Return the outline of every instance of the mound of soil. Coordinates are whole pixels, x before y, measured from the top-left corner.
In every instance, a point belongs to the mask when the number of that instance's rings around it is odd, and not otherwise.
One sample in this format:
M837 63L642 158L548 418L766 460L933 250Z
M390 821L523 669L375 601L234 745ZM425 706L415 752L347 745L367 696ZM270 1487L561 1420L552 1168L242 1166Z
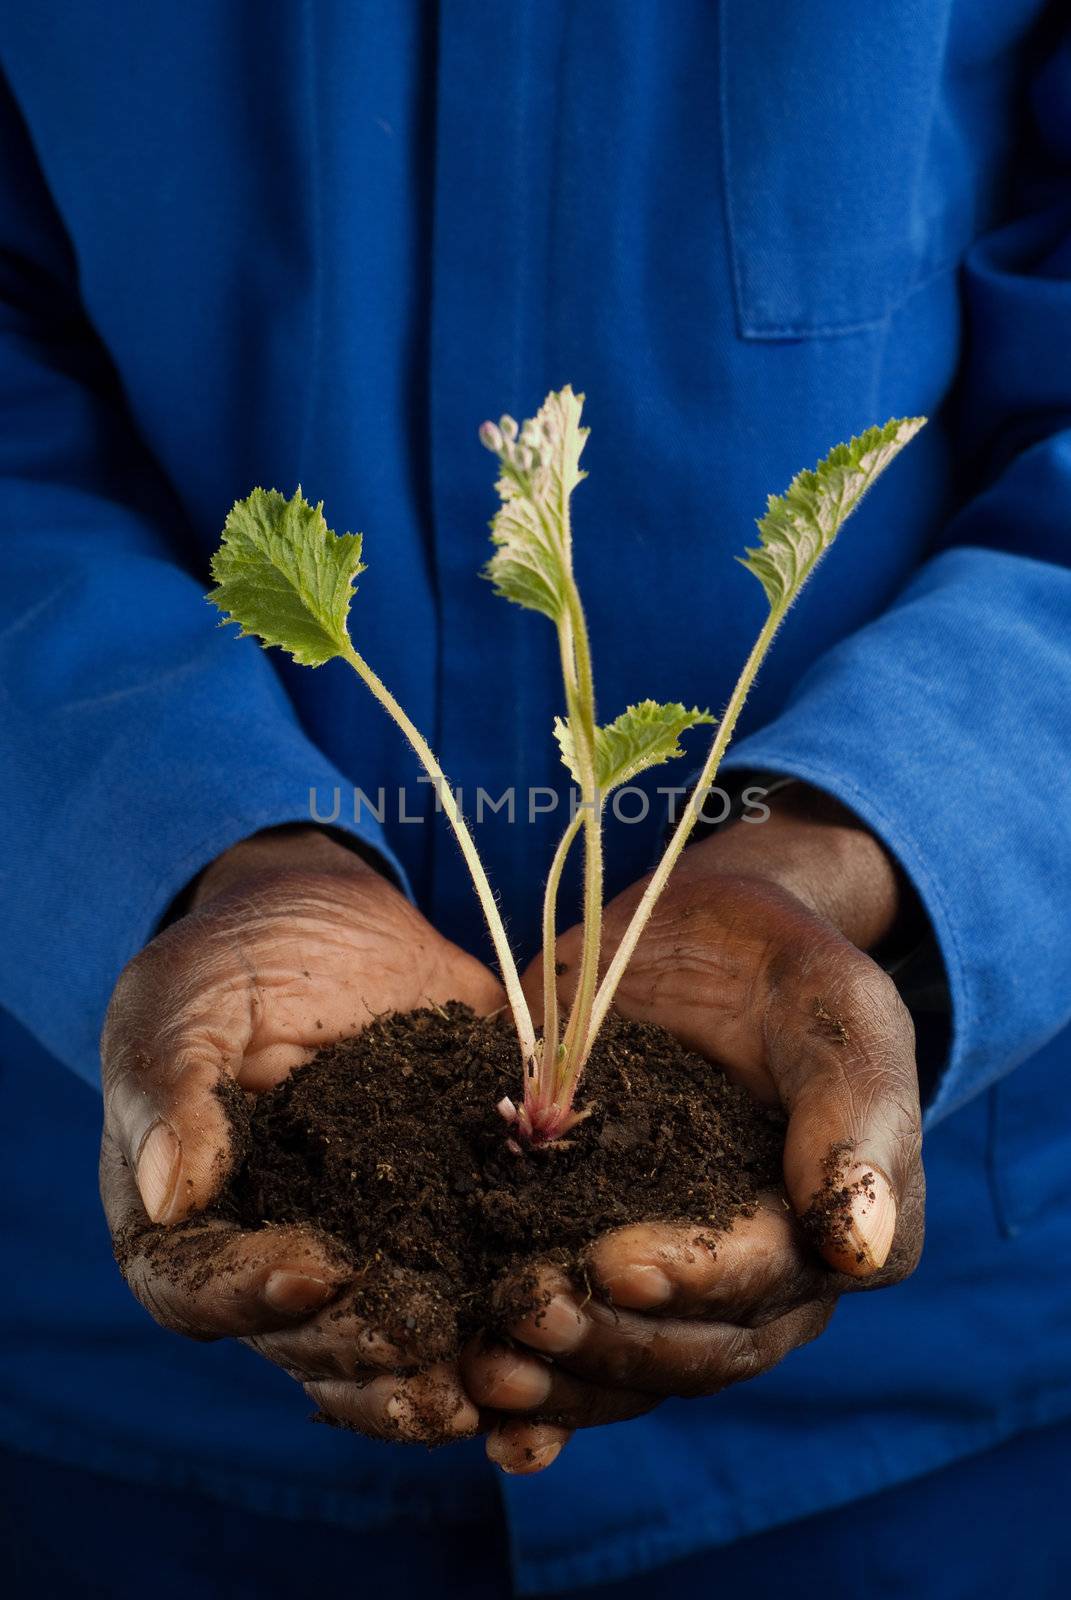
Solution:
M704 1237L725 1230L737 1216L752 1213L759 1190L780 1184L785 1121L661 1029L612 1018L604 1028L583 1079L581 1101L595 1110L572 1134L569 1146L552 1145L518 1155L508 1148L509 1129L494 1108L503 1094L518 1094L517 1041L506 1018L478 1019L462 1005L383 1018L357 1037L327 1047L274 1090L258 1096L228 1095L239 1159L215 1210L245 1227L310 1222L332 1234L352 1263L368 1317L399 1344L418 1340L431 1359L451 1354L475 1331L499 1328L533 1304L524 1273L537 1258L553 1259L583 1283L585 1249L603 1231L638 1221L685 1221Z

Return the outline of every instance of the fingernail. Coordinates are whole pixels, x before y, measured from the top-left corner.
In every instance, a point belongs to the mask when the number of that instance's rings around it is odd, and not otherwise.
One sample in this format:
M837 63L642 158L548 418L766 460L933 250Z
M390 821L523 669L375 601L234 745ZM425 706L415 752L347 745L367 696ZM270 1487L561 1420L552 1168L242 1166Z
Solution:
M479 1428L480 1418L478 1410L462 1392L457 1391L453 1396L445 1389L430 1396L413 1394L397 1390L388 1397L384 1405L385 1417L400 1431L427 1438L449 1435L465 1437L475 1434Z
M488 1390L488 1403L494 1406L501 1405L510 1407L525 1408L537 1406L548 1398L552 1384L550 1369L534 1359L528 1360L522 1359L511 1362L503 1361L495 1372Z
M574 1302L567 1295L559 1294L525 1320L525 1341L536 1344L538 1348L551 1354L562 1354L576 1349L583 1337L585 1325L584 1318Z
M896 1223L896 1205L888 1182L878 1170L865 1164L857 1164L846 1175L845 1183L851 1194L851 1220L848 1233L850 1247L856 1251L858 1263L875 1271L883 1266L891 1249Z
M182 1159L181 1145L172 1128L164 1121L156 1121L143 1139L136 1161L136 1180L145 1210L154 1224L170 1221L181 1171Z
M467 1397L460 1396L454 1413L449 1417L448 1426L451 1432L462 1437L469 1437L478 1431L480 1423L479 1411Z
M604 1286L615 1304L634 1309L642 1309L667 1303L673 1293L673 1283L659 1268L650 1265L636 1264L623 1267L612 1274L603 1276Z
M550 1466L561 1452L562 1446L560 1442L526 1449L523 1455L523 1460L514 1465L507 1465L502 1462L496 1463L505 1475L526 1475L536 1473Z
M295 1314L311 1311L324 1305L333 1292L332 1286L323 1280L304 1273L285 1269L276 1269L270 1273L263 1285L262 1294L264 1300L274 1309L287 1314Z
M401 1427L406 1427L412 1422L414 1415L414 1408L408 1397L396 1392L389 1397L385 1405L385 1412L387 1419Z

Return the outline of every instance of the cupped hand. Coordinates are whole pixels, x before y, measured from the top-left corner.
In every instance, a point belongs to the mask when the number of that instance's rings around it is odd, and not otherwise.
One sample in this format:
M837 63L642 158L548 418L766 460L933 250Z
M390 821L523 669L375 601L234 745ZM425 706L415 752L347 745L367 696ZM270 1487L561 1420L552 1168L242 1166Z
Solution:
M330 1419L393 1439L451 1437L476 1431L478 1415L442 1352L408 1348L405 1312L422 1293L419 1280L399 1276L390 1289L398 1313L391 1328L371 1327L355 1310L351 1268L331 1239L311 1227L279 1226L250 1231L201 1215L225 1182L232 1160L230 1125L220 1084L255 1093L271 1088L326 1043L351 1035L382 1014L458 999L485 1015L503 1003L498 982L486 967L443 938L390 883L361 857L312 828L266 832L227 851L202 876L187 914L164 930L123 971L111 1001L102 1038L104 1121L101 1161L102 1197L121 1265L134 1294L162 1325L197 1339L238 1335L297 1378Z
M625 974L616 1002L623 1015L664 1026L788 1116L782 1192L765 1195L756 1213L713 1242L698 1226L640 1224L597 1240L587 1265L595 1294L584 1297L553 1268L541 1277L541 1309L512 1328L512 1346L471 1346L461 1362L466 1387L476 1404L519 1415L509 1429L491 1432L489 1453L516 1463L515 1431L527 1425L567 1430L636 1416L669 1395L702 1396L761 1373L824 1330L840 1292L891 1285L911 1272L921 1251L924 1203L919 1102L912 1023L890 979L865 952L888 934L897 918L900 891L895 868L877 841L831 800L792 790L765 824L740 824L692 846L682 858ZM604 956L612 955L644 886L641 881L607 907ZM569 1000L579 951L578 928L558 941L561 999ZM525 980L538 999L539 963Z

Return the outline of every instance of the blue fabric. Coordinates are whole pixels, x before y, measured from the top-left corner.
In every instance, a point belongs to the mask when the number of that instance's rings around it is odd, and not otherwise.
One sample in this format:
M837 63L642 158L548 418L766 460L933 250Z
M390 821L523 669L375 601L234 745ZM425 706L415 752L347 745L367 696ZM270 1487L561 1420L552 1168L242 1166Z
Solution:
M1034 0L878 0L854 11L829 0L676 1L546 0L489 9L477 0L244 0L165 7L41 0L0 20L0 400L5 539L0 615L4 917L0 921L0 985L7 1260L25 1262L2 1338L0 1436L18 1448L353 1528L380 1525L411 1501L455 1520L487 1486L477 1448L427 1458L297 1425L305 1405L286 1380L240 1348L183 1346L144 1320L111 1269L93 1192L98 1030L112 982L185 881L233 839L321 804L386 855L442 930L478 949L481 937L465 873L395 732L341 664L309 674L218 631L200 597L226 508L257 481L321 495L335 527L364 527L370 565L354 610L362 645L468 792L561 783L549 726L559 700L552 631L495 599L475 574L485 555L490 476L474 425L505 408L520 416L564 380L588 390L591 477L577 496L577 553L605 713L646 695L716 704L727 692L763 613L758 585L732 562L765 495L838 439L890 414L925 411L934 421L863 508L790 619L749 705L735 762L809 776L859 809L906 865L936 928L954 996L954 1044L929 1112L930 1235L921 1271L901 1289L844 1303L827 1335L755 1385L579 1439L544 1478L504 1485L515 1567L525 1591L614 1579L901 1482L1071 1409L1071 1236L1071 871L1065 777L1071 744L1071 242L1071 41L1059 9ZM536 945L541 874L557 819L511 824L504 811L479 826L480 844L523 953ZM613 829L612 889L646 865L659 823ZM407 791L407 822L352 823L351 785Z
M0 1453L0 1548L10 1600L36 1600L41 1595L77 1594L80 1600L140 1600L149 1588L155 1600L185 1600L192 1593L235 1600L286 1600L309 1589L363 1596L458 1594L469 1600L512 1600L515 1592L501 1516L493 1502L474 1505L469 1519L449 1526L398 1525L361 1537L304 1521L289 1522L224 1507L194 1493L168 1493L153 1485L137 1486L22 1455ZM788 1525L597 1589L606 1600L680 1600L680 1596L746 1595L756 1600L781 1600L789 1580L794 1600L824 1600L832 1593L873 1592L888 1600L971 1600L998 1595L1025 1600L1063 1600L1071 1548L1065 1489L1071 1428L1067 1423L1024 1434L969 1461L835 1511ZM64 1538L56 1539L57 1513L62 1517Z

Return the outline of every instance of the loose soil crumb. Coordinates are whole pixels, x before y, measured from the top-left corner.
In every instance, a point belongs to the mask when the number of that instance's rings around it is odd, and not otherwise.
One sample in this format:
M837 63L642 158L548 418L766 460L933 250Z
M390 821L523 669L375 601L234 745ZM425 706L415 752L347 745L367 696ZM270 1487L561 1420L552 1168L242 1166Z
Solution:
M327 1047L275 1089L259 1096L226 1094L240 1159L212 1214L250 1229L268 1224L313 1223L333 1236L362 1282L360 1307L389 1338L441 1360L477 1330L498 1328L533 1307L530 1271L535 1259L552 1259L584 1284L583 1252L599 1234L630 1222L675 1220L695 1224L707 1241L753 1211L760 1189L780 1186L785 1121L661 1029L611 1018L603 1030L585 1074L581 1100L595 1110L573 1133L569 1147L551 1146L518 1156L507 1148L509 1130L494 1108L504 1094L516 1094L519 1067L515 1036L506 1018L479 1019L461 1005L383 1018L358 1036Z

